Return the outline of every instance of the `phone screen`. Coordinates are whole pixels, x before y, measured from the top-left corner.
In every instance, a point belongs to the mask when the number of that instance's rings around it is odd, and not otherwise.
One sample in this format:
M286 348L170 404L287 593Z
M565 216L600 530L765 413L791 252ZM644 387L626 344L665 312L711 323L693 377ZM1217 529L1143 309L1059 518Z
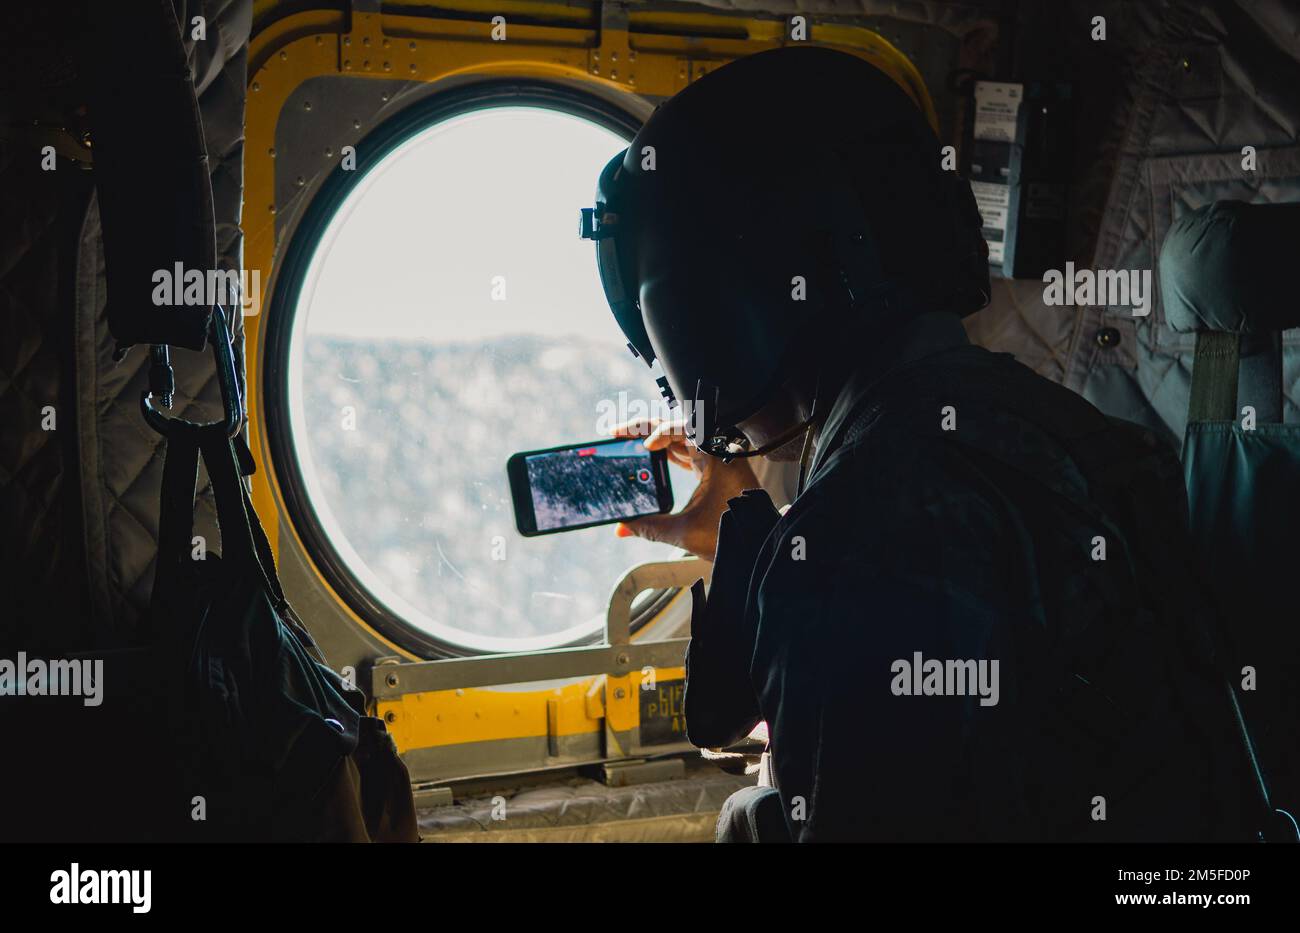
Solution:
M526 533L542 533L605 523L668 511L671 507L671 492L668 488L664 456L648 451L640 439L618 439L516 455L512 474L526 481L528 503L531 507L531 524L524 515L518 515L520 530Z

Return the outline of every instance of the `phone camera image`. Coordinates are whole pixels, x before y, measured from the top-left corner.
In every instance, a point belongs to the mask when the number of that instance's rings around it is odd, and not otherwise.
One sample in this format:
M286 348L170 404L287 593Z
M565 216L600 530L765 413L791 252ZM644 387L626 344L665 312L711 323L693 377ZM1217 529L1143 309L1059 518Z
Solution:
M571 448L531 455L525 458L535 522L538 531L547 531L656 513L661 510L649 453L640 440L633 439Z

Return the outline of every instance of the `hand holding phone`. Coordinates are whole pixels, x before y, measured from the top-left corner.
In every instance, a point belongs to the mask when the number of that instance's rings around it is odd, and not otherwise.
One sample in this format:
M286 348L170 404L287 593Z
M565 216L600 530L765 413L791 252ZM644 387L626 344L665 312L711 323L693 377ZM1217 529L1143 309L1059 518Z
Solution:
M619 525L619 536L633 536L682 548L696 556L712 561L717 547L719 520L731 498L741 495L744 490L762 488L748 460L740 459L727 463L702 453L687 439L683 422L645 419L618 426L614 430L615 436L643 438L648 449L666 454L670 462L692 470L698 477L698 484L680 512L644 517Z

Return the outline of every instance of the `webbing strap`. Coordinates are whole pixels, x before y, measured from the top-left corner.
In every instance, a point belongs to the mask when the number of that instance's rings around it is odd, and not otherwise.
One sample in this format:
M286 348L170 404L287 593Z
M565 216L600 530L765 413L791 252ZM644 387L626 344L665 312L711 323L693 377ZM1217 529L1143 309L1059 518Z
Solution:
M1239 335L1225 332L1206 331L1197 333L1187 419L1188 423L1211 421L1230 421L1235 420L1239 363Z
M1238 405L1242 407L1249 406L1254 407L1257 423L1282 423L1284 414L1281 332L1274 332L1269 334L1243 337L1240 348Z
M1248 367L1241 367L1241 337L1234 333L1205 331L1197 333L1187 422L1232 421L1237 418L1238 382L1242 375L1248 398L1257 408L1260 421L1281 421L1280 375L1280 344L1252 357ZM1295 821L1284 811L1274 809L1267 780L1259 763L1252 734L1230 680L1224 681L1235 727L1244 750L1252 782L1261 812L1259 838L1268 841L1298 841L1300 832L1295 831Z
M173 633L168 630L166 620L174 608L176 590L193 584L190 577L181 571L190 558L193 515L199 456L197 436L187 430L168 437L165 446L164 468L160 500L158 547L152 596L148 636L153 640Z

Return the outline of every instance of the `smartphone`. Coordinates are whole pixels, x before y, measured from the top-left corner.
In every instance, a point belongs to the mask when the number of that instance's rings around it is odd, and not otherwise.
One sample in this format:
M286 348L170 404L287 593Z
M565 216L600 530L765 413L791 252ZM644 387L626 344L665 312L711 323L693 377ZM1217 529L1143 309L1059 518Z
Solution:
M593 442L518 453L508 458L507 469L518 531L527 537L596 526L672 510L673 500L665 451L648 451L641 439L608 439Z

